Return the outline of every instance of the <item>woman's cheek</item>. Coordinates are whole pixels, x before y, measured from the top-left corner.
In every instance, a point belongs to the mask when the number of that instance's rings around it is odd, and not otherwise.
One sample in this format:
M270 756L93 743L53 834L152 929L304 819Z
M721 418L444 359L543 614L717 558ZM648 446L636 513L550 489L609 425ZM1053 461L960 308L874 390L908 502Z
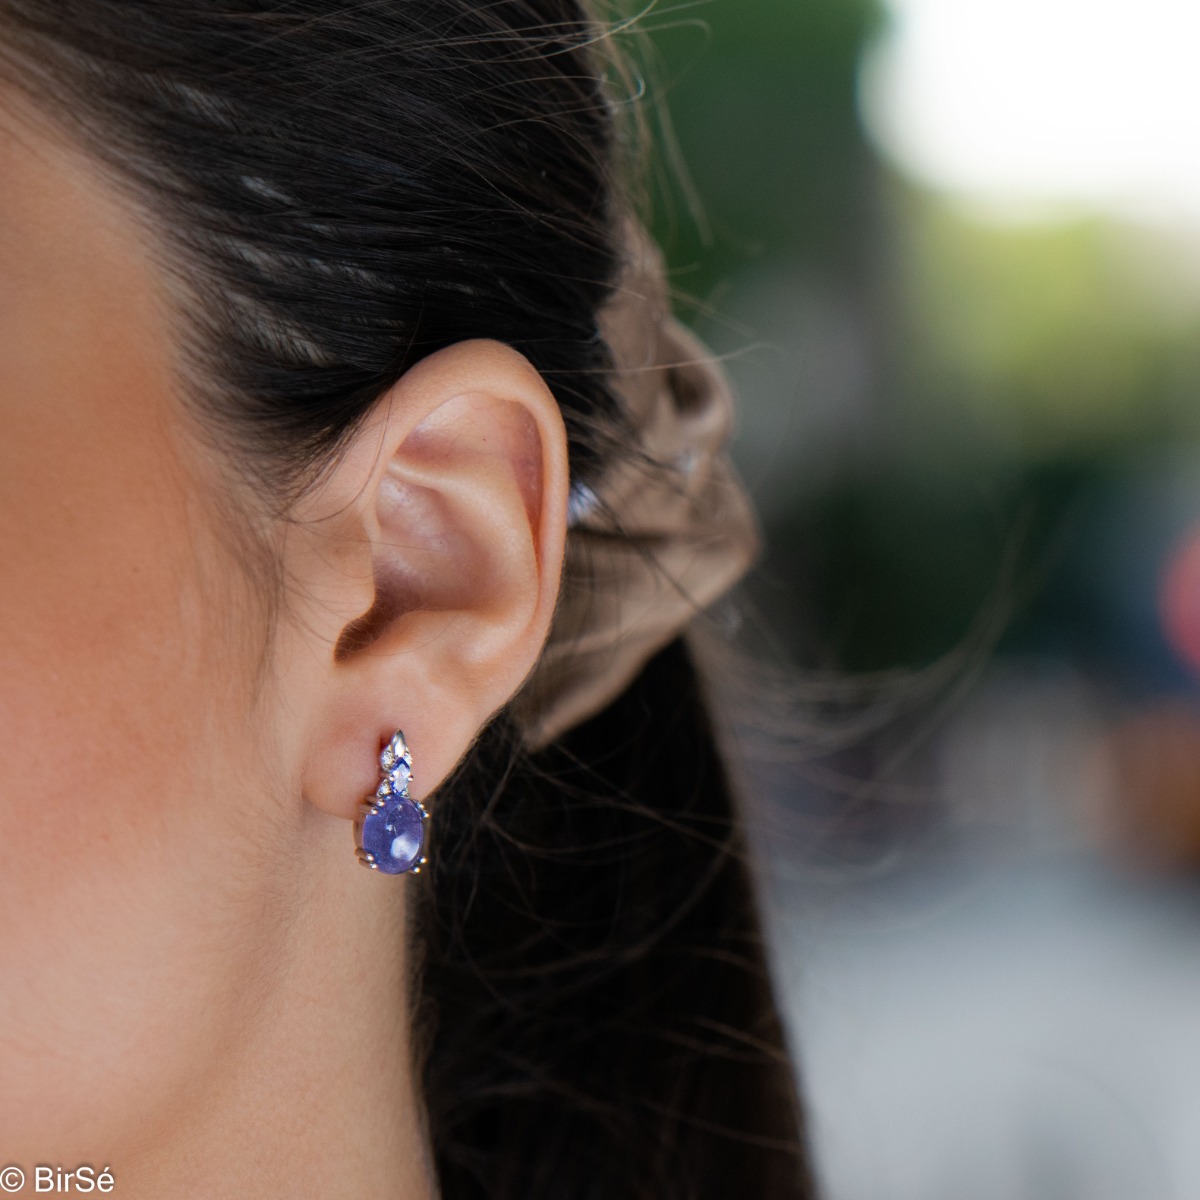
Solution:
M46 1144L47 1130L61 1131L64 1161L117 1153L107 1122L122 1111L171 1116L158 1098L189 1093L179 1080L188 1063L217 1057L217 1032L235 999L213 991L222 972L196 969L219 955L254 957L256 948L230 939L222 925L247 788L262 787L252 697L255 622L244 571L218 535L218 507L206 497L202 456L193 452L166 355L170 338L147 266L130 249L138 235L109 219L95 188L76 188L50 156L21 154L20 144L0 137L0 520L0 1080L0 1123L6 1156L51 1161L59 1146ZM218 618L245 604L245 624Z

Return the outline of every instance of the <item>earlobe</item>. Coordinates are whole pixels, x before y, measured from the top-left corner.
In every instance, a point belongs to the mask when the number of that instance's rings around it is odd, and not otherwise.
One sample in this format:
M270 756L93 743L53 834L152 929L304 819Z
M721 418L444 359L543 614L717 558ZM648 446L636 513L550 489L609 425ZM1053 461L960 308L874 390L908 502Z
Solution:
M488 719L510 699L536 662L549 630L558 591L565 542L568 478L566 434L556 400L528 359L501 343L471 340L441 350L410 369L383 398L312 494L304 499L289 572L301 594L316 598L297 627L316 659L303 788L307 800L328 813L352 819L377 783L380 748L401 728L421 765L418 797L426 797L450 773Z

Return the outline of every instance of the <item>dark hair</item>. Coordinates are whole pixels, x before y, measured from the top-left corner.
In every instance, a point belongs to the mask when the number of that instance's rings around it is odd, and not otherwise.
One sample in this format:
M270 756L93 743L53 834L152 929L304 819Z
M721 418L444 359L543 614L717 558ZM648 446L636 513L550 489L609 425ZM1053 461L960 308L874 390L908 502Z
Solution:
M185 373L193 396L257 485L283 505L314 476L381 393L422 356L468 337L497 338L526 354L555 392L567 425L575 480L602 468L621 426L597 319L621 265L618 130L592 21L572 0L0 0L0 57L8 75L76 134L153 223L184 304ZM443 1197L588 1199L810 1195L790 1061L775 1005L742 833L690 654L680 641L659 654L616 704L540 753L524 756L505 716L494 721L438 799L438 855L416 889L421 968L417 975L424 1093Z

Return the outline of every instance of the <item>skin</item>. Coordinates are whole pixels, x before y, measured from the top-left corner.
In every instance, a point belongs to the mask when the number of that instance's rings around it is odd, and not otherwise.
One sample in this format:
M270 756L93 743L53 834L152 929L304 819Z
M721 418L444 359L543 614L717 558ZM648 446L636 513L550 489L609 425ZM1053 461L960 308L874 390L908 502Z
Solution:
M378 748L400 727L414 750L415 794L432 809L429 854L436 854L437 786L532 667L547 633L561 570L567 494L566 439L555 401L527 360L497 342L465 342L423 360L380 399L364 427L285 523L274 527L212 449L175 377L175 309L144 225L81 151L13 97L0 98L0 617L0 1164L111 1167L120 1197L435 1196L410 1048L406 895L425 878L377 876L354 860L352 826L357 804L376 782ZM286 590L274 620L236 526L263 532L279 557ZM368 612L369 636L336 648Z

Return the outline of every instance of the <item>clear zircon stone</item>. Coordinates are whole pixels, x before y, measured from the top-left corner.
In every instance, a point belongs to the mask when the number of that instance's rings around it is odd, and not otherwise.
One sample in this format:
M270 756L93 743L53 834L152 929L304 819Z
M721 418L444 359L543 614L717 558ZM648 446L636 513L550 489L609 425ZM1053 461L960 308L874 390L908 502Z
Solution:
M411 763L406 742L401 732L397 731L382 752L380 758L382 768L385 773L392 773L400 762Z

